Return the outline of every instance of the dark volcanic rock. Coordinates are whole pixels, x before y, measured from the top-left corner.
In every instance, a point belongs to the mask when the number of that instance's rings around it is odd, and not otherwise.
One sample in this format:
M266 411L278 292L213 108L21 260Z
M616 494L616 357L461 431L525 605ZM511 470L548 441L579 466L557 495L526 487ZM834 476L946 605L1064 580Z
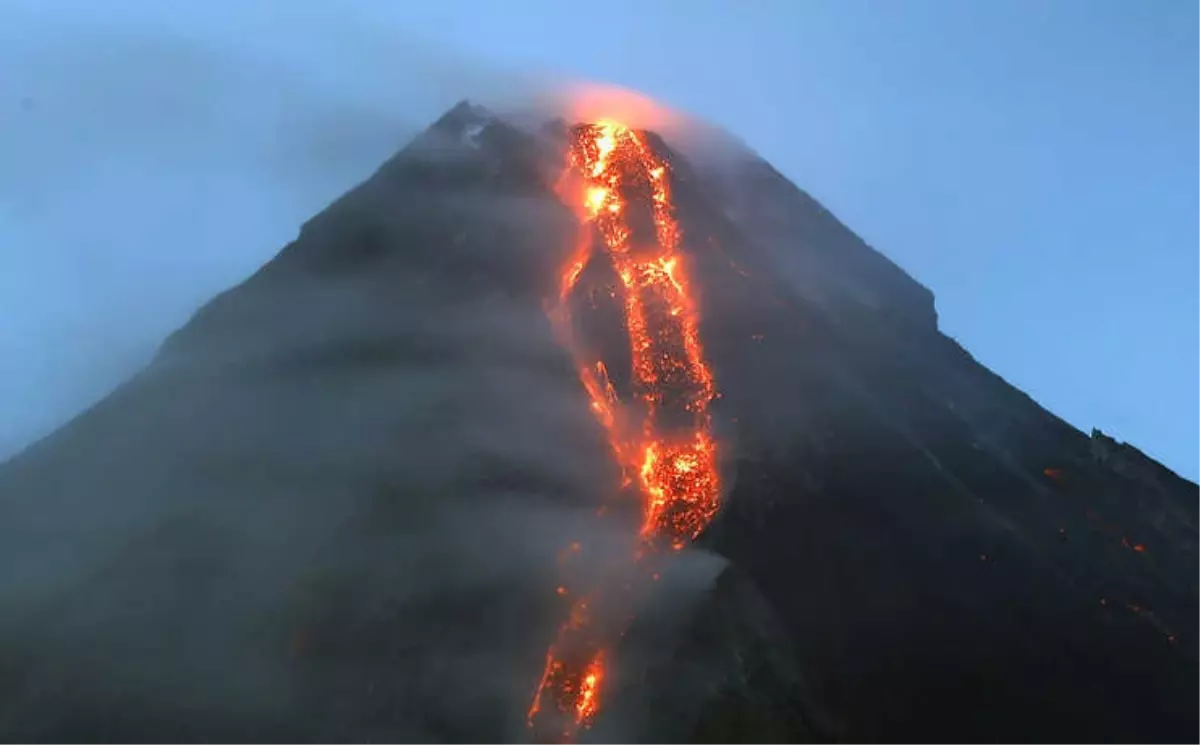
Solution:
M1081 434L993 374L935 328L931 295L881 258L862 258L868 249L791 184L760 175L770 167L763 164L699 183L755 195L750 214L725 234L723 252L734 264L751 268L743 292L706 278L706 318L726 415L737 419L736 486L707 543L754 577L793 635L803 670L815 689L813 707L833 717L833 734L856 740L1192 740L1197 735L1197 487L1131 449ZM789 280L790 262L808 253L817 289Z
M511 740L525 737L524 712L562 609L554 595L557 552L580 537L600 552L627 548L594 509L619 488L619 475L541 306L575 237L575 221L554 195L556 127L536 137L464 102L363 183L304 225L298 238L245 283L218 296L169 339L149 368L94 408L0 467L0 740ZM611 699L590 740L1196 740L1197 733L1197 486L1100 433L1082 434L991 373L937 329L932 295L758 158L689 161L651 135L652 144L671 164L683 243L702 294L704 341L723 396L714 406L730 490L722 513L674 573L623 642Z
M678 587L696 579L686 577L709 568L701 564L684 570L682 578L667 572L652 605L644 609L621 647L619 690L606 705L613 725L602 719L588 739L594 742L637 741L660 742L808 742L814 738L814 712L804 710L811 697L787 632L774 611L748 576L731 566L715 570L710 593L681 604Z

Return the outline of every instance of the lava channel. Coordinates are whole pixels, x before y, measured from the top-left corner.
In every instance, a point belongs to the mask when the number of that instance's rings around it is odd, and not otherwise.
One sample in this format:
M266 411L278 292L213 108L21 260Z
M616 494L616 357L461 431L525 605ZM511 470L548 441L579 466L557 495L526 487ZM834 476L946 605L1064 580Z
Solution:
M634 569L653 551L682 549L704 530L720 508L721 484L709 407L717 394L700 339L698 308L679 248L681 236L672 199L670 164L654 152L643 134L613 121L577 126L571 133L567 174L574 187L560 189L584 218L578 246L560 274L559 296L548 312L564 344L572 353L596 418L606 430L613 454L643 502L638 551L628 561ZM592 724L603 703L606 663L619 631L605 626L595 612L623 618L631 597L604 589L577 601L546 655L545 667L528 712L528 724L541 738L569 741ZM589 356L575 333L568 302L591 261L606 260L617 278L623 328L628 340L630 390L624 401L610 380L605 360ZM643 567L646 581L659 576Z

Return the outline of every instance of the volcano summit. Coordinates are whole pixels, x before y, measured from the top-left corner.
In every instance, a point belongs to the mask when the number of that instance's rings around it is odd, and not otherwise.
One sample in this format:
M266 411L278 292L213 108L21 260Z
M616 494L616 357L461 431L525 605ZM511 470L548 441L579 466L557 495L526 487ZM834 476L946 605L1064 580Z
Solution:
M1198 487L1102 432L1080 433L982 366L938 328L933 295L749 150L713 152L609 120L520 126L466 101L453 108L365 181L305 224L296 239L246 281L214 298L166 340L152 364L101 402L0 468L0 740L61 741L910 741L1196 741L1197 735Z

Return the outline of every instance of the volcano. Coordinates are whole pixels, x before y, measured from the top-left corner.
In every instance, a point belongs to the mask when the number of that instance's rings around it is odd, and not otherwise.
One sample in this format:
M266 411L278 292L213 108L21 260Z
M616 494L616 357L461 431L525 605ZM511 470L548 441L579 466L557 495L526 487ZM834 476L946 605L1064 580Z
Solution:
M149 366L88 411L0 467L0 733L4 741L1189 741L1198 732L1198 488L1128 445L1071 427L983 366L939 330L933 295L750 150L731 144L718 152L610 120L524 124L463 101L361 183L302 226L297 238L245 282L217 296L167 339Z

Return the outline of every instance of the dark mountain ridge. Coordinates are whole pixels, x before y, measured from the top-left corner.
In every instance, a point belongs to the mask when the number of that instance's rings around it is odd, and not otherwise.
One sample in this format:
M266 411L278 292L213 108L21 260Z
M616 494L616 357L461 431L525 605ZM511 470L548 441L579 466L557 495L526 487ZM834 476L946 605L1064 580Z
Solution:
M621 545L592 513L620 480L542 305L574 240L576 219L555 193L565 121L531 133L465 101L300 230L299 237L247 281L215 298L166 341L153 364L110 397L0 468L0 605L13 610L0 620L0 740L484 740L525 738L523 712L556 619L553 570L565 535ZM1197 487L1128 446L1074 429L984 367L938 330L933 295L759 158L682 153L651 132L648 143L670 166L677 217L702 306L702 334L722 398L713 404L728 488L723 508L698 545L723 561L685 557L631 632L611 704L589 737L640 740L1195 740L1197 733Z

